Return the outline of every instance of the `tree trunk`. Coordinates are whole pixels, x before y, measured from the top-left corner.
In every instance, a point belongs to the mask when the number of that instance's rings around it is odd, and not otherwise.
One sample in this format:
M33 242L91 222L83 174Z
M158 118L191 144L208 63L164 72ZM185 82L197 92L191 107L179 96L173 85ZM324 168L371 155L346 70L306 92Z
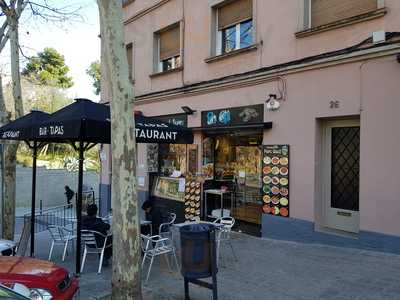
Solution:
M4 178L4 209L3 232L3 237L7 239L13 240L15 231L15 215L16 193L16 155L18 147L18 142L13 142L7 145L5 153ZM20 118L23 114L23 108L21 86L19 62L19 48L18 25L18 18L14 10L7 15L7 19L9 26L9 35L11 58L11 69L12 85L15 114L15 118Z
M9 115L7 112L4 99L2 80L2 76L0 73L0 126L4 126L5 124L9 123L10 119L9 120ZM3 229L4 228L5 220L5 212L3 211L4 207L3 197L4 193L4 191L2 191L0 203L0 215L1 221L0 219L1 225L0 223L1 232L0 237L5 237L4 234L5 233ZM1 176L1 180L3 181L1 185L1 189L4 189L5 186L4 181L4 175L2 172ZM1 159L4 159L4 154L3 156ZM2 163L4 164L4 160ZM10 226L7 227L10 228ZM4 152L4 147L3 150Z
M105 48L104 60L110 73L109 83L112 98L111 105L112 154L112 194L113 216L113 263L112 286L112 299L141 299L140 266L141 257L140 246L140 233L138 204L135 173L136 169L135 153L136 149L134 136L133 107L133 88L128 75L128 64L124 44L124 33L122 17L121 0L98 0L102 33L102 42Z

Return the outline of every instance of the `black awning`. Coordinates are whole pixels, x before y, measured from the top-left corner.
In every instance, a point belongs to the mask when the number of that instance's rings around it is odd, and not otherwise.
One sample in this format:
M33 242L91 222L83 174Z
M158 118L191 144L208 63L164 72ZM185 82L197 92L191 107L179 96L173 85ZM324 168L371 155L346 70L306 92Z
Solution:
M75 142L81 140L85 142L110 144L111 140L110 106L96 103L86 99L76 99L77 101L52 114L48 120L37 126L36 131L39 140L50 142ZM193 134L191 130L185 127L173 125L150 117L139 116L135 116L135 134L137 143L174 143L189 144L193 143Z
M200 127L190 128L194 131L198 131L214 133L218 133L231 132L239 130L245 130L266 129L271 129L273 124L272 122L264 122L262 123L256 123L244 125L233 126L229 126L209 127Z
M135 134L137 143L154 143L177 144L192 144L194 139L192 130L187 128L188 127L179 126L164 122L152 117L146 117L138 115L135 115Z
M35 139L35 133L33 129L35 125L37 125L46 120L51 116L45 112L39 111L33 111L28 114L21 117L1 127L0 128L0 139L11 140L20 140L31 141Z

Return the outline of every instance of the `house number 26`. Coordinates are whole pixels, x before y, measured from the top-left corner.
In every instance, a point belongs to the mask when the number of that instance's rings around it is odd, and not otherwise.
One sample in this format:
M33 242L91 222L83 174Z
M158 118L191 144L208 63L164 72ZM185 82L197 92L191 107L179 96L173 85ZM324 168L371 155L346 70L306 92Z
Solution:
M336 100L332 100L334 101L330 101L330 106L328 106L332 109L336 109L339 108L340 104L340 101Z

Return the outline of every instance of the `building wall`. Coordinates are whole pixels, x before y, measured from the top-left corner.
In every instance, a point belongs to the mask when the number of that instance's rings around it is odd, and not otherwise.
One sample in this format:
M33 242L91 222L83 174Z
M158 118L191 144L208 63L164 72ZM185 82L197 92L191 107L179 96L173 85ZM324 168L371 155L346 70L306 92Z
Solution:
M400 151L399 134L395 124L400 105L397 100L396 91L400 76L400 67L394 55L384 58L365 61L298 73L286 76L288 97L277 112L265 111L264 121L273 121L273 128L264 132L264 144L289 144L291 148L290 197L290 214L292 218L318 222L321 211L320 203L321 198L316 187L320 182L317 172L320 157L318 144L319 120L327 118L360 117L361 123L360 220L360 230L364 230L391 234L400 235L400 221L396 217L400 212L400 206L397 202L397 178L395 171L399 166L395 155ZM264 103L268 95L276 89L277 81L246 87L236 88L216 92L173 99L163 102L157 102L136 106L146 115L159 115L175 113L183 105L187 105L198 111ZM199 127L201 114L197 113L189 117L189 127ZM340 106L337 110L329 108L331 99L340 100ZM201 141L200 137L194 140L200 147Z
M211 54L211 7L222 0L181 0L157 1L137 0L125 8L125 19L126 43L133 42L135 90L137 96L152 92L186 85L283 63L310 56L345 48L356 44L372 36L372 32L382 30L389 32L394 31L400 31L400 2L396 0L384 0L387 14L383 17L324 32L306 37L298 38L294 34L304 28L304 0L283 1L277 0L253 0L255 35L255 43L258 49L209 63L204 62ZM152 77L148 76L153 73L154 39L154 32L182 20L184 25L183 71L170 73ZM144 8L149 8L158 3L163 4L143 14ZM133 15L137 17L130 20Z
M138 99L135 109L148 116L155 116L180 113L180 106L187 105L198 112L188 117L188 127L201 127L200 111L264 103L269 94L278 94L283 80L287 83L286 98L277 112L264 111L264 121L273 121L273 128L264 132L264 144L289 144L291 148L290 193L290 220L301 220L299 228L323 228L324 224L320 191L321 125L324 119L360 117L361 127L360 154L361 158L360 183L360 237L371 232L400 236L399 206L397 193L398 177L395 172L400 166L396 155L400 149L400 135L396 121L400 107L397 88L400 76L400 65L397 61L395 53L400 51L394 43L392 52L366 53L362 56L328 62L323 60L317 65L306 65L301 68L289 70L281 69L275 74L266 74L257 79L240 79L228 87L218 86L208 90L187 91L175 96L146 98L145 94L181 87L230 75L238 74L352 46L370 37L373 31L400 32L400 0L383 0L387 11L385 16L371 20L300 38L294 34L304 28L304 0L283 1L275 0L253 0L256 49L211 62L204 61L211 56L211 7L221 0L150 0L137 0L124 9L125 19L126 43L133 43L135 92ZM153 77L154 32L179 21L184 28L183 70ZM146 173L146 145L138 145L138 176L145 176L145 185L138 187L141 200L148 196L148 179ZM195 133L195 141L201 151L202 133ZM339 101L339 108L330 108L330 101ZM267 220L262 230L268 232L271 223ZM199 167L202 161L199 154ZM289 227L289 232L295 227Z

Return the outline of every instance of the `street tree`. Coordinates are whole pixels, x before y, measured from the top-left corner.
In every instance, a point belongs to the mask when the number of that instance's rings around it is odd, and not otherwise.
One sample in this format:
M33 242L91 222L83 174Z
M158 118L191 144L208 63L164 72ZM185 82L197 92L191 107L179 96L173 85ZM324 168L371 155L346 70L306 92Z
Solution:
M37 56L33 56L28 59L28 62L22 72L22 75L31 80L35 83L42 85L53 86L63 89L67 89L73 86L73 82L72 77L68 76L69 68L65 63L65 59L63 55L59 53L56 49L52 48L45 48L43 51L38 53Z
M100 62L101 61L97 60L93 62L92 62L86 71L87 75L88 75L91 77L93 86L94 88L94 93L97 95L99 95L101 90L101 67Z
M13 117L17 118L23 116L23 106L21 86L20 60L19 24L22 13L27 10L35 18L39 18L46 21L53 22L57 22L64 21L77 15L76 11L69 6L63 6L51 5L48 0L38 0L34 1L28 0L0 0L0 8L1 12L0 17L0 54L9 40L10 45L11 73L14 113ZM2 227L2 237L9 239L14 240L15 218L15 199L16 189L15 185L16 171L16 154L18 147L18 142L12 142L7 145L5 152L4 171L3 175L4 181ZM1 111L3 116L2 120L8 123L10 114L5 111ZM6 105L0 105L0 109L4 109Z
M138 203L136 184L136 163L135 159L136 147L134 135L133 109L134 97L133 86L129 79L128 63L124 45L124 33L122 15L122 0L97 0L99 8L102 48L101 60L103 75L109 80L101 80L107 85L102 87L102 97L105 89L105 95L111 96L111 118L112 142L111 148L112 154L112 202L114 219L113 228L113 262L112 285L112 299L141 299L140 264L141 257L140 246L140 233Z

